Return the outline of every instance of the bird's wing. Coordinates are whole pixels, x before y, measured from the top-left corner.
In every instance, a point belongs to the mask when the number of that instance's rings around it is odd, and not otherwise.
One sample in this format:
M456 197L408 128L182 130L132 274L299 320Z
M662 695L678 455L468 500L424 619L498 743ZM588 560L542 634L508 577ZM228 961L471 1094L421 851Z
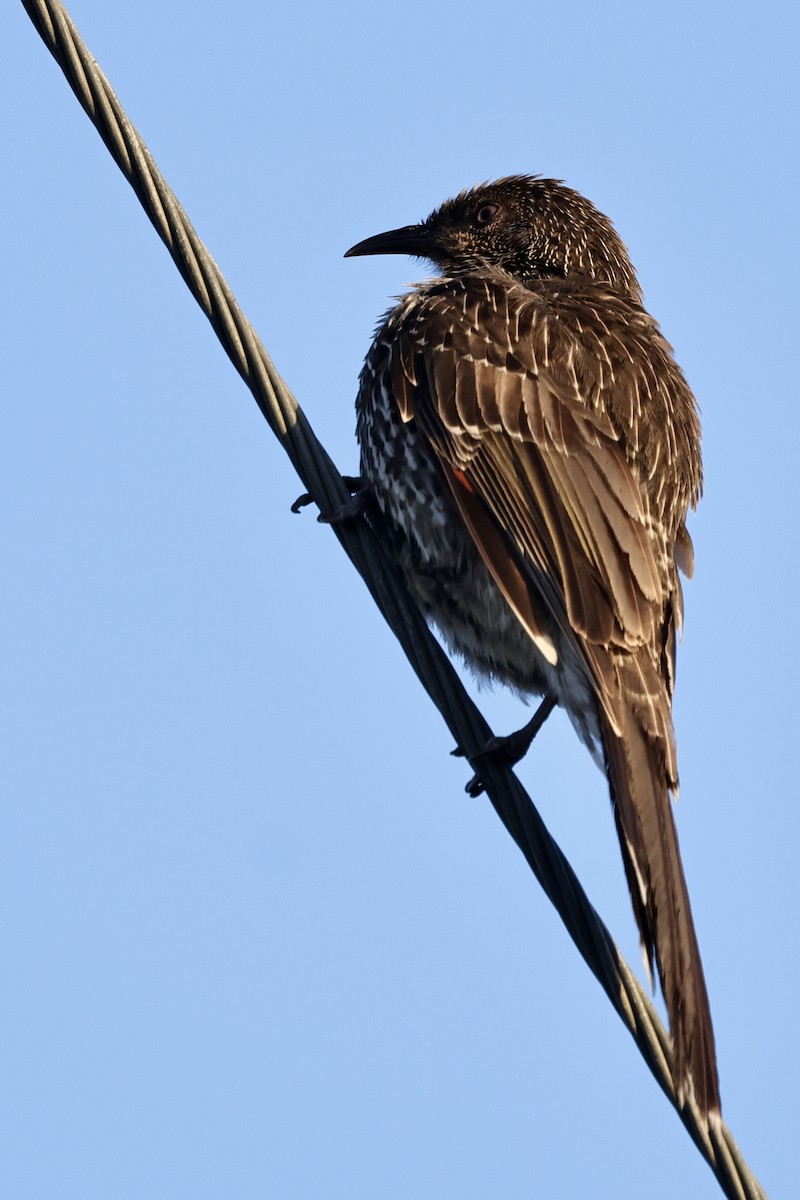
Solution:
M569 291L555 299L501 279L465 277L427 289L402 316L391 340L391 387L404 420L415 419L436 450L472 536L499 586L547 657L556 653L547 628L576 643L603 701L611 685L604 652L656 643L670 584L652 530L646 496L627 462L626 445L635 435L646 377L625 344L623 310L617 330L583 304L569 303Z

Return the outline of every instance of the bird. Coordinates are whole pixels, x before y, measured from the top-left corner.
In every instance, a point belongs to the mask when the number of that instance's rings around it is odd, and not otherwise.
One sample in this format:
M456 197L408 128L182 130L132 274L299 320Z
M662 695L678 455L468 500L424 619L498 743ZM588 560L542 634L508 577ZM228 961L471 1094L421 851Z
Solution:
M698 405L668 343L648 311L629 253L614 226L590 201L561 181L534 175L513 175L467 189L435 208L424 221L366 238L349 249L345 257L399 253L427 261L435 274L410 289L380 321L361 373L356 406L361 475L398 565L421 612L479 679L506 685L526 700L543 696L541 709L525 729L486 748L518 761L551 708L560 705L607 778L628 888L651 983L657 971L673 1038L673 1081L679 1105L692 1100L708 1121L720 1119L719 1083L710 1006L672 810L679 784L672 710L677 642L683 622L682 574L692 576L695 555L685 520L703 492Z

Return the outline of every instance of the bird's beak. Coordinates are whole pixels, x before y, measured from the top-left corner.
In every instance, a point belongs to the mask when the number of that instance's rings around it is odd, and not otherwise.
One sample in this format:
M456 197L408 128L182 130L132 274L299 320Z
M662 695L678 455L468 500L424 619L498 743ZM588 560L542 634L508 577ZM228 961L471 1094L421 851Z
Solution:
M349 249L344 256L349 257L385 254L405 254L421 257L428 257L439 248L435 233L424 225L411 225L382 233L361 241Z

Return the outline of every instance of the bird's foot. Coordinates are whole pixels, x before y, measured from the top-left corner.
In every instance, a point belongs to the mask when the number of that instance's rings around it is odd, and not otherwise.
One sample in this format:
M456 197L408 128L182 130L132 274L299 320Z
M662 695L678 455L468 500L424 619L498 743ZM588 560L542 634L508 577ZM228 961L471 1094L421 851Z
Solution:
M316 519L321 523L336 524L362 516L369 508L373 495L367 480L360 476L342 476L343 480L351 494L350 500L345 502L331 514L320 513ZM304 493L295 500L291 507L291 511L296 514L303 508L315 502L313 498L309 493Z
M530 721L520 729L513 733L504 737L493 736L478 752L470 756L472 761L488 758L508 766L513 766L523 758L528 751L533 740L557 704L555 696L547 695L543 699ZM465 790L471 797L476 797L483 793L485 787L478 770L466 786ZM451 753L457 757L467 757L466 752L460 746Z

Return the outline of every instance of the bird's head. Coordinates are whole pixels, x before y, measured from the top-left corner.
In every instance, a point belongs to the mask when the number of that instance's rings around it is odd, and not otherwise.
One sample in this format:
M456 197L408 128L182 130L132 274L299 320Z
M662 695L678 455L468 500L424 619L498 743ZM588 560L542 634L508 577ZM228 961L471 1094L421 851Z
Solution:
M642 297L626 248L610 221L586 199L558 181L529 176L512 176L464 191L434 210L422 224L407 226L370 237L349 249L346 256L399 253L429 259L446 274L471 272L488 266L505 270L522 282L549 277L581 276L606 283L637 301Z

